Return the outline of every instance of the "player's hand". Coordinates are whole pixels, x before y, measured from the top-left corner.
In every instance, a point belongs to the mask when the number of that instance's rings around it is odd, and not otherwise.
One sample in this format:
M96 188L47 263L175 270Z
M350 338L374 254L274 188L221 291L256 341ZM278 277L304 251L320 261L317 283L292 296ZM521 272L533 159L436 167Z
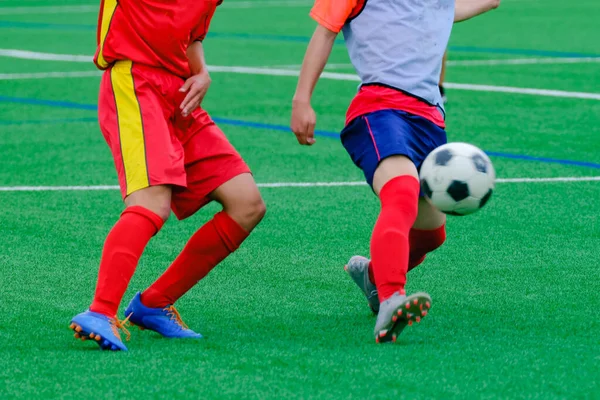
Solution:
M314 138L314 134L316 123L316 115L309 101L299 101L295 99L293 101L292 108L291 129L295 135L300 145L313 145L316 141Z
M208 90L211 83L211 79L207 71L205 71L187 79L184 84L180 89L180 92L187 92L187 94L180 106L181 111L183 116L186 117L195 109L199 107Z

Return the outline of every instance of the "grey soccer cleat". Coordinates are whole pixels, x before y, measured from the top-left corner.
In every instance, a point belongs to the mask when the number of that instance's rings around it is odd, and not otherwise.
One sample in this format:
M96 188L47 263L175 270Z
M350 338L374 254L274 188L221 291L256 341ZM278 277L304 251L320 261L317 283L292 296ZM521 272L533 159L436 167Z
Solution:
M397 292L381 304L374 332L377 343L396 342L397 338L407 325L410 326L415 322L419 323L422 318L426 316L431 306L431 297L426 293L417 293L410 296L402 295Z
M369 269L370 260L361 256L353 256L345 267L346 272L347 272L366 297L370 308L374 314L378 314L380 305L376 286L369 279Z

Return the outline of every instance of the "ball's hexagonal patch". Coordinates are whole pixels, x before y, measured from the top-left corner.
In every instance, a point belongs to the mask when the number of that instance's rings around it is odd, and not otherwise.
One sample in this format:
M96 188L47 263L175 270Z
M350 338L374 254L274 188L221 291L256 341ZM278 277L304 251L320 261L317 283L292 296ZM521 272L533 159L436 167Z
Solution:
M481 200L480 203L479 208L482 208L489 200L490 199L493 192L493 191L491 188L484 196Z
M424 193L426 197L431 198L433 193L429 185L425 179L422 179L421 182L421 189L423 193Z
M471 157L471 158L474 164L476 170L483 173L487 173L488 167L488 163L484 157L480 154L476 154Z
M439 166L446 166L453 156L452 152L448 149L438 151L435 155L435 164Z
M447 189L448 194L451 196L454 201L458 202L465 199L469 196L469 188L466 182L459 181L453 180Z

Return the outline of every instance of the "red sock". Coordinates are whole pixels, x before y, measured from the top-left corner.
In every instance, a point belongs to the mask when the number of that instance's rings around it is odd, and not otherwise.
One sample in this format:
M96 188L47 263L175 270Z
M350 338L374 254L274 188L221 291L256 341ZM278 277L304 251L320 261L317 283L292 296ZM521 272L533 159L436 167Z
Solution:
M427 253L431 252L440 247L445 241L446 237L445 224L435 230L427 230L411 229L409 236L410 247L409 264L409 271L416 267L424 261Z
M230 254L237 249L248 236L247 232L225 212L220 212L215 215L213 219L200 228L190 239L180 254L164 274L157 279L141 296L141 301L145 306L153 308L165 307L174 303L198 282L202 279L218 264Z
M161 228L164 222L160 217L151 211L141 206L133 206L125 209L107 237L103 249L95 295L90 310L94 312L100 313L112 318L116 316L119 305L130 281L134 273L139 260L148 242Z
M377 285L380 302L384 301L396 292L404 293L404 289L408 267L409 251L409 232L416 219L418 208L419 181L411 176L406 175L394 178L384 185L380 193L381 211L373 232L371 242L371 252L372 260L371 265Z

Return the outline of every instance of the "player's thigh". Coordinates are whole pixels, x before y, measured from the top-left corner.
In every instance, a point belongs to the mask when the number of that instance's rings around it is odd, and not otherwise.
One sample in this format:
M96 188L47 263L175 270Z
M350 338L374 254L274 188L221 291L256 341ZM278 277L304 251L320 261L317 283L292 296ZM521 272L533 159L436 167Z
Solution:
M341 136L342 142L354 163L362 170L368 183L377 194L391 178L403 175L418 177L417 170L428 153L434 149L437 145L445 142L445 132L431 122L419 117L397 110L381 110L361 116L352 121L342 132Z
M153 186L166 185L176 185L185 186L184 154L182 145L173 134L169 120L172 106L165 101L160 90L160 77L154 75L153 70L137 67L130 62L119 62L104 74L100 90L99 113L100 126L113 155L123 197L125 198L140 190Z
M434 207L425 197L419 197L418 212L417 218L413 226L413 228L421 230L434 230L440 227L446 223L446 215L441 212Z
M378 195L386 183L395 178L401 176L409 175L415 177L418 181L418 174L417 169L412 161L408 157L400 155L395 155L384 159L379 164L379 165L375 171L373 181L373 190Z
M191 117L179 120L176 125L177 133L184 145L187 185L185 189L175 189L173 193L172 208L175 214L180 220L192 215L209 202L217 200L212 193L226 183L240 175L247 174L251 177L249 168L242 158L220 129L208 116L203 110L198 109L193 112Z

